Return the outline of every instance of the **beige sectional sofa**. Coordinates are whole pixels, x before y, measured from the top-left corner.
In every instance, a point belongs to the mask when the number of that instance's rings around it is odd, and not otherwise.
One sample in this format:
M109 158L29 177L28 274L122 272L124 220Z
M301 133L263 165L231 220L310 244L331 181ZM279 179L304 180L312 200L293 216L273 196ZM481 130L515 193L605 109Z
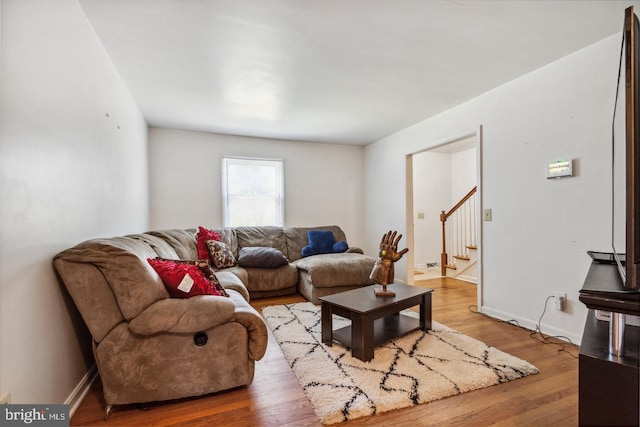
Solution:
M258 298L296 293L296 290L314 304L319 304L319 297L360 287L374 283L368 279L376 259L363 254L361 248L349 247L345 253L332 253L302 257L302 250L308 243L308 232L314 230L327 230L332 232L336 242L348 242L344 232L338 225L315 227L239 227L213 230L221 235L224 242L228 244L237 258L242 248L251 247L272 247L278 249L288 258L289 264L276 268L246 268L238 266L222 270L232 272L239 277L247 288L252 298Z
M171 298L164 284L146 259L153 258L197 260L195 229L163 230L128 236L86 241L54 256L53 264L61 281L70 293L92 336L92 348L102 382L107 416L114 405L166 400L201 395L250 384L253 379L255 361L260 360L266 351L268 336L264 320L248 302L250 297L256 298L293 293L297 290L310 300L316 302L318 297L370 283L369 274L376 259L364 255L357 249L350 248L347 253L301 256L302 249L307 243L307 232L314 229L331 230L337 241L346 239L341 229L335 226L309 228L245 227L218 229L218 233L237 257L244 247L274 247L289 259L284 265L273 268L235 266L218 270L216 276L229 296L200 295L185 299Z

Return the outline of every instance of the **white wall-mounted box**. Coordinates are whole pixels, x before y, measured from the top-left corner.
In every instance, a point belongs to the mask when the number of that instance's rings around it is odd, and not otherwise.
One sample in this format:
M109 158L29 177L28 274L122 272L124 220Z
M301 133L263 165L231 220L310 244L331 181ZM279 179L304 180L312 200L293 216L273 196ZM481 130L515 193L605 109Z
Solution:
M573 164L573 159L558 159L549 163L547 169L547 179L552 179L564 177L568 177L573 176L572 168Z

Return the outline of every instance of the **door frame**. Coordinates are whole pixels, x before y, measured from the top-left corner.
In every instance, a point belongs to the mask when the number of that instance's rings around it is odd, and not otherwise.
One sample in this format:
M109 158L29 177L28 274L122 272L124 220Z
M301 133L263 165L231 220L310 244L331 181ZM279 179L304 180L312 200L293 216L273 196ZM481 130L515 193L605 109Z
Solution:
M437 148L471 138L475 138L476 144L476 166L477 204L476 220L478 225L476 229L477 234L476 238L478 243L478 272L477 295L477 310L482 312L483 266L483 217L482 219L483 205L482 168L482 144L483 140L482 125L479 125L477 129L465 132L445 138L430 144L425 144L425 147L407 154L405 159L406 165L406 208L405 210L406 214L407 246L410 250L407 254L407 280L409 284L414 284L415 250L415 238L414 234L416 215L413 204L414 187L413 182L413 156L422 153L430 151Z

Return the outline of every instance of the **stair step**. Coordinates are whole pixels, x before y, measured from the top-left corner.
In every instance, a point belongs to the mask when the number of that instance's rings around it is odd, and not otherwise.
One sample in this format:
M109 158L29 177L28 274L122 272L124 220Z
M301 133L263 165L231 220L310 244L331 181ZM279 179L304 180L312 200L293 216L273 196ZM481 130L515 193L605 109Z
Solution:
M448 264L444 266L446 267L444 268L453 269L451 270L455 270L458 268L454 265L450 265Z
M477 246L475 245L467 245L466 248L468 249L477 250Z
M467 256L463 255L454 255L453 257L457 259L462 260L468 261L471 259Z

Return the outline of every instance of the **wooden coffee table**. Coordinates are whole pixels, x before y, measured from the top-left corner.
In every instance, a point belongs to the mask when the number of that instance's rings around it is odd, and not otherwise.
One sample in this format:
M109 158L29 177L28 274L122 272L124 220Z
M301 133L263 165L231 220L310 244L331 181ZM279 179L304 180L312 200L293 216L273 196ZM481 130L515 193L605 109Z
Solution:
M428 289L409 285L395 283L388 286L388 290L395 292L396 296L379 297L375 295L374 290L382 287L378 285L374 285L318 298L321 302L321 318L322 342L330 347L335 339L351 349L352 356L364 361L369 361L373 359L375 346L419 328L425 331L432 329L432 289ZM332 327L332 314L334 314L351 320L351 325L334 331ZM401 314L400 311L418 305L420 306L419 319Z

